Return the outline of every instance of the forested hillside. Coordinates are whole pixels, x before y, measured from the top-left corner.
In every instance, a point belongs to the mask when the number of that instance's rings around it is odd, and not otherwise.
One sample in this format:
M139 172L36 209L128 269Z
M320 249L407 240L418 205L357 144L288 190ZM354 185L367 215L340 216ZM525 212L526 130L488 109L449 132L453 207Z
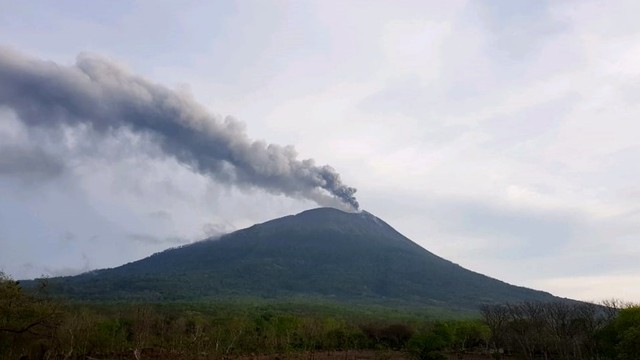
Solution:
M48 279L53 293L70 298L88 300L142 300L147 301L213 299L241 297L254 297L272 299L284 299L300 297L357 303L368 303L416 306L430 306L476 310L480 304L528 301L550 301L556 298L548 293L511 285L466 269L431 253L402 235L382 220L367 212L349 213L330 208L320 208L263 223L216 238L165 251L141 260L112 269L99 270L72 277Z

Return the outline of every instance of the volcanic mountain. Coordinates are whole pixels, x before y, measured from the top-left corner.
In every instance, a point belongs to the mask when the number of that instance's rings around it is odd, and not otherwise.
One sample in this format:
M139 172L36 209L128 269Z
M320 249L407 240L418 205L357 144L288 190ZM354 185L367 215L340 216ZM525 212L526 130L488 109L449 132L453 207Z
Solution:
M217 238L213 238L158 253L144 259L115 268L93 271L76 276L50 279L53 291L73 298L88 299L102 299L177 300L240 297L254 297L284 299L301 296L351 302L377 302L430 305L463 308L476 308L479 304L528 301L546 301L555 299L551 294L508 284L469 270L433 254L402 235L383 221L368 212L349 213L331 208L319 208L255 225Z

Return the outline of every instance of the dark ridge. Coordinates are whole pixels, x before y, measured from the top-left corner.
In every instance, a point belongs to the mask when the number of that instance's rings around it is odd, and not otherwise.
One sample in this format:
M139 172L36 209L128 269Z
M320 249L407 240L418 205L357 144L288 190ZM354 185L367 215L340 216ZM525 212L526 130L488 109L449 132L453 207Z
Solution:
M331 208L319 208L255 225L223 236L160 252L144 259L115 268L94 271L76 276L50 279L53 292L68 297L87 300L186 300L213 298L253 297L285 299L299 296L360 303L379 303L416 306L431 305L453 308L476 309L480 304L529 301L547 301L556 299L550 294L522 287L514 286L469 270L431 253L405 237L379 218L365 211L350 213Z

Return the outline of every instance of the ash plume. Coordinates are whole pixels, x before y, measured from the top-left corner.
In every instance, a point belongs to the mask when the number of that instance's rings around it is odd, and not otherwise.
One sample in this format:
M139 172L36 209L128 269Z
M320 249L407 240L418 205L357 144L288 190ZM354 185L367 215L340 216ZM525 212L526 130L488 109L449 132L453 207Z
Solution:
M172 156L193 169L219 181L241 186L257 187L275 194L284 194L291 197L303 197L324 205L336 206L356 211L359 206L354 196L356 189L343 184L338 173L331 166L317 166L313 159L297 159L297 154L293 146L283 146L252 140L247 136L243 124L230 117L223 118L209 113L189 95L175 91L135 75L106 59L94 55L80 54L74 65L68 66L26 57L0 47L0 106L11 108L28 127L49 128L84 125L104 134L122 128L152 136L165 154Z

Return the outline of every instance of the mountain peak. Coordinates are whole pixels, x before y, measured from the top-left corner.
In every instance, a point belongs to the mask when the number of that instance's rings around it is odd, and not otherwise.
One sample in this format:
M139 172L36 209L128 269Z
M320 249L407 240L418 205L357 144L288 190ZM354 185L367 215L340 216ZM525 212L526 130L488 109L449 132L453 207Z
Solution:
M272 227L279 227L283 226L298 227L302 230L307 231L327 231L331 230L343 233L357 233L362 235L375 236L401 237L404 240L411 242L382 220L374 215L364 210L353 212L344 211L339 209L328 207L321 207L304 211L292 216L287 216L260 224L261 226Z
M380 225L388 225L382 220L366 210L352 211L345 211L340 209L329 207L320 207L301 212L295 216L311 217L320 220L325 220L328 218L334 219L341 218L345 220L350 219L350 221L358 221L357 219L368 221Z
M408 304L474 308L483 303L547 300L554 299L550 294L514 286L465 269L426 250L402 235L378 217L366 211L348 212L332 208L316 208L256 225L225 235L214 241L203 241L159 253L147 258L115 268L63 279L52 279L52 283L61 285L62 292L83 298L118 298L173 299L248 296L283 298L294 296L328 297L332 299L366 302L381 301Z

